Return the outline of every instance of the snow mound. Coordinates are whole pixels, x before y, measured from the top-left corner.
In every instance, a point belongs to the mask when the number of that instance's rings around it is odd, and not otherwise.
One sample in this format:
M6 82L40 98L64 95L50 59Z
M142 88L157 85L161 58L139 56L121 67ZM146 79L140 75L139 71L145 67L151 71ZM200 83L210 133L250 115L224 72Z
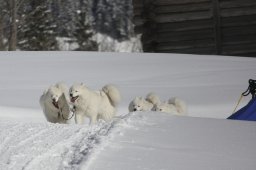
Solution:
M212 169L230 169L237 170L246 169L254 170L256 166L255 160L256 152L254 148L256 139L255 130L256 126L255 122L239 121L203 118L195 118L183 116L174 116L165 113L151 112L135 112L126 120L121 133L115 135L108 141L108 145L104 149L85 169L92 170L121 170L132 170L150 169L148 170L161 169L165 170L174 169L195 169L199 170Z
M256 152L253 148L256 137L255 132L256 124L253 122L200 118L176 116L164 113L152 112L134 112L122 116L116 117L112 122L99 122L93 126L68 124L70 125L46 123L21 123L13 121L0 121L0 169L7 170L17 170L21 169L30 170L41 170L73 169L116 170L120 169L124 170L135 169L188 169L188 168L201 170L214 168L219 169L243 169L245 164L247 169L254 169L256 166L255 160Z

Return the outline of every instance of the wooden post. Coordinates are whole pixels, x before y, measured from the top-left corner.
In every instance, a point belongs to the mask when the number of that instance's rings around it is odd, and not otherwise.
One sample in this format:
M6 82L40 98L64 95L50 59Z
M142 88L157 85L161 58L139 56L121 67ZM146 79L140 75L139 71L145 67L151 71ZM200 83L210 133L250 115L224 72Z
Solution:
M213 6L213 16L214 30L215 36L214 34L215 39L216 53L216 54L220 55L222 52L222 43L221 28L221 24L220 11L220 7L219 0L212 0Z

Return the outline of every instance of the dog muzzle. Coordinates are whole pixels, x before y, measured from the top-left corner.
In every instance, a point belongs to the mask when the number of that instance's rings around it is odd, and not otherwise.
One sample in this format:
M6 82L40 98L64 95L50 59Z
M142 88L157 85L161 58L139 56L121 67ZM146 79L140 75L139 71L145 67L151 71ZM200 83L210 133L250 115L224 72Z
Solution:
M71 97L71 102L74 103L77 99L79 96L75 96L77 97Z
M58 109L59 109L58 102L54 100L53 99L52 103L54 106L55 107Z

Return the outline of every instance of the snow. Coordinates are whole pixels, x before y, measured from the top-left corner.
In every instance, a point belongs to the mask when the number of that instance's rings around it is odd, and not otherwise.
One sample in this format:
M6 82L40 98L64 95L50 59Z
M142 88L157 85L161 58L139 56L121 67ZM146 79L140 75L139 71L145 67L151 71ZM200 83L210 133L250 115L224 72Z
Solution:
M241 93L246 90L250 78L255 79L255 68L256 62L255 58L196 55L125 53L69 52L0 52L0 90L1 94L0 103L0 170L69 169L111 170L120 169L196 169L200 170L211 169L255 169L256 165L255 161L256 151L253 146L256 136L254 122L226 120L225 118L231 114ZM39 98L45 88L57 82L64 82L69 86L76 82L83 82L93 89L99 89L108 83L116 84L120 89L122 96L122 101L118 109L118 115L111 123L99 122L96 126L76 125L73 120L67 125L47 123L39 106ZM159 95L162 100L167 100L171 97L177 96L185 100L188 104L188 117L181 117L169 115L165 113L143 112L128 113L128 104L136 96L143 96L152 91ZM251 99L247 97L240 102L239 109Z
M62 51L71 51L77 49L79 46L77 42L74 41L76 40L66 37L56 37L56 39L58 43L58 48Z
M98 51L101 52L142 52L142 45L140 41L140 35L132 37L126 40L120 41L114 39L107 35L106 35L98 33L92 38L97 42L98 46ZM77 42L74 41L76 40L66 37L57 37L58 47L61 51L69 51L76 50L79 46Z
M141 39L141 35L133 36L126 40L120 41L114 39L109 36L103 34L97 33L94 37L98 45L98 50L101 52L142 52L142 45L140 39Z
M136 170L149 169L153 170L158 169L164 170L177 169L249 169L255 169L256 163L254 157L256 154L254 147L256 136L255 132L256 124L251 122L250 123L239 121L233 121L199 118L192 118L173 116L162 113L148 112L150 113L134 113L126 123L131 126L122 130L122 134L116 135L94 160L89 165L85 166L88 169L99 170L103 169L114 170L129 170L131 169ZM220 139L215 137L222 137Z

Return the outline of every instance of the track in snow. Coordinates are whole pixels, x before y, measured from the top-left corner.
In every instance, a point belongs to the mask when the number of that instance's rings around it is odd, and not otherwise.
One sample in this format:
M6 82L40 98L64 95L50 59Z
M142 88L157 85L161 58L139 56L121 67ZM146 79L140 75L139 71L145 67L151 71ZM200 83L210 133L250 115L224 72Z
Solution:
M108 140L109 134L115 125L125 118L119 118L109 123L101 122L93 126L68 125L45 123L23 123L0 121L0 170L28 170L41 169L45 170L70 169L74 170L79 168L86 163L90 156L97 147Z

